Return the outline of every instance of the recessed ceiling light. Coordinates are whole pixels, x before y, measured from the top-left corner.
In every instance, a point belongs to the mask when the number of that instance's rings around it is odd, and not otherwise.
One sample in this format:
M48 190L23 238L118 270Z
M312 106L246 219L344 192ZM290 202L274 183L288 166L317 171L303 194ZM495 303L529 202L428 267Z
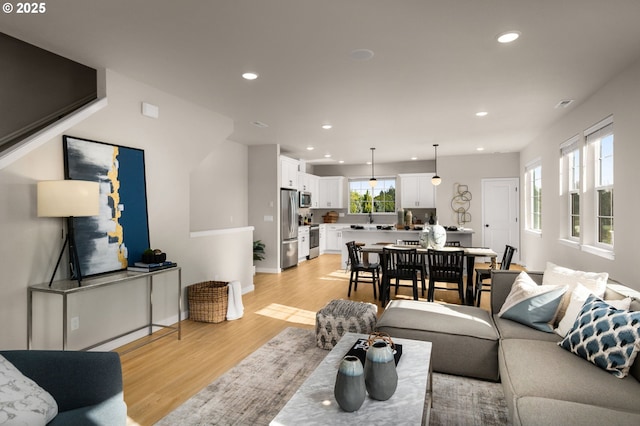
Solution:
M483 147L479 147L475 149L478 151L484 151L484 148Z
M332 125L327 123L328 124L323 124L321 127L326 130L332 129L333 126Z
M474 114L478 117L484 117L488 115L488 112L484 111L481 111Z
M309 151L315 150L314 149L314 147L312 146L307 146L306 150L307 149Z
M338 162L341 164L345 163L344 162L344 160L339 160Z
M517 31L508 31L503 33L502 33L497 36L497 41L504 44L506 43L510 43L516 40L520 37L521 33Z
M370 165L373 163L371 161L367 161L366 164L366 165Z
M410 158L412 159L410 160L416 160L419 158L415 156L414 156Z
M246 72L242 74L242 77L247 80L254 80L258 78L258 74L253 72Z
M369 60L374 56L374 52L372 50L368 49L355 49L351 51L349 55L351 59L355 60L364 61Z
M330 158L331 156L331 154L325 154L324 157L326 158Z

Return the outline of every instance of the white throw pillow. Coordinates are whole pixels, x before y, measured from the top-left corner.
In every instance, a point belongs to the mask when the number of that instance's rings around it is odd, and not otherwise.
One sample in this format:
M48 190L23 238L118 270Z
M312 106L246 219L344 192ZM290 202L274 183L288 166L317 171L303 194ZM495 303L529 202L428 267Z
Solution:
M569 304L563 317L558 324L558 326L554 331L562 337L565 337L569 331L573 328L575 322L588 296L593 293L583 285L577 284L571 295ZM628 310L631 303L631 298L627 298L618 300L607 300L606 302L617 309Z
M7 359L0 355L0 425L45 425L53 419L59 413L57 404L51 395L32 380L25 376L11 363Z
M547 262L545 272L544 270L542 285L567 285L568 289L561 302L557 313L553 323L557 324L562 320L569 305L572 294L577 284L581 284L597 297L603 298L605 292L608 279L608 273L599 273L579 271L556 265L551 262Z
M559 304L563 295L567 291L567 286L543 285L539 285L525 272L521 272L516 279L498 315L499 317L515 321L544 332L553 332L553 327L550 323L555 316Z

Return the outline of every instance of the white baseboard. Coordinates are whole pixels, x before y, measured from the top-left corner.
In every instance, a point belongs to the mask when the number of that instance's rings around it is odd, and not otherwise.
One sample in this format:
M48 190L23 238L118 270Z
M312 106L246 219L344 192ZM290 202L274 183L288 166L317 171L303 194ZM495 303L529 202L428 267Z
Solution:
M282 271L278 268L261 268L257 267L256 270L256 272L261 273L272 273L276 274L281 272Z
M130 343L138 339L148 336L148 328L144 328L144 329L133 332L127 335L91 349L91 351L110 351ZM178 323L178 315L173 315L172 317L162 320L153 322L155 323L168 326L171 326ZM188 312L183 312L181 316L182 320L188 318ZM162 327L153 327L152 332L156 332L163 329ZM172 336L167 338L177 338L177 334L176 336L170 335Z

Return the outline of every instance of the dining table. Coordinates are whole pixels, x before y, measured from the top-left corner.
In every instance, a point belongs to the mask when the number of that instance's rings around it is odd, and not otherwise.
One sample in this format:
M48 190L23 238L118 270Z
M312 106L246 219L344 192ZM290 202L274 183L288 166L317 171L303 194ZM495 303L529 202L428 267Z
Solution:
M466 260L467 278L467 282L465 300L466 304L473 306L475 303L475 293L473 276L475 268L475 261L476 257L486 257L490 258L490 269L496 269L497 253L490 248L482 247L444 247L436 250L445 251L452 251L463 250ZM367 244L359 247L363 255L363 261L368 262L368 253L382 254L384 247L412 249L416 249L418 255L427 255L428 249L421 246L394 244Z

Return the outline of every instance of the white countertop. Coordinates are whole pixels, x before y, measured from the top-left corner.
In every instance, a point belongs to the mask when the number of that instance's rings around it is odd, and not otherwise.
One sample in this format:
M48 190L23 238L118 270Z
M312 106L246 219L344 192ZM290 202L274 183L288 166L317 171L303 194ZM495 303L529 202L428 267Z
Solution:
M403 233L416 232L420 232L423 230L414 230L416 229L404 230L395 229L386 230L374 228L369 228L368 230L365 225L365 229L360 229L348 228L343 230L343 232L349 231L358 232L366 232L377 233L384 232ZM475 232L471 229L463 229L465 230L451 231L447 230L446 233L472 234Z

